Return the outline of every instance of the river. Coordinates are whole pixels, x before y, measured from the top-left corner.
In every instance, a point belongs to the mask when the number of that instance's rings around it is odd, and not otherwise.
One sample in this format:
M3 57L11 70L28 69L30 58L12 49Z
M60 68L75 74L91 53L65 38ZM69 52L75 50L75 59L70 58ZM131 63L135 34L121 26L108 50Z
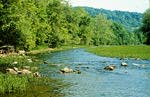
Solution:
M87 52L83 49L71 49L73 50L60 51L48 54L47 54L42 58L45 60L53 65L43 64L40 66L41 70L40 72L44 75L58 79L62 79L64 83L68 83L71 85L67 88L64 88L60 91L65 94L66 97L150 97L150 91L149 93L150 87L150 61L148 60L143 60L127 59L129 58L123 59L113 58L97 56L97 55ZM72 68L72 69L81 71L81 74L72 73L68 74L63 74L59 73L59 69L63 68L65 67ZM108 71L104 70L104 67L111 64L112 64L116 65L116 69L112 71ZM128 65L127 67L122 67L120 64L125 61Z

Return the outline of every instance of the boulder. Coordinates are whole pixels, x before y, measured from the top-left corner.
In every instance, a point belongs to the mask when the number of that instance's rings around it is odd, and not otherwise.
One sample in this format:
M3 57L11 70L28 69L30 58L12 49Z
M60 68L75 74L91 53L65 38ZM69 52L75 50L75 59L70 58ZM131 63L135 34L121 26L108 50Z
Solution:
M123 63L122 61L121 66L128 66L128 64L124 62Z
M13 67L13 69L17 72L18 72L18 68L17 67Z
M62 73L72 73L73 71L74 70L66 67L60 70Z
M18 74L18 72L11 68L7 68L6 71L7 73L12 74Z
M23 70L18 71L18 74L22 74L25 75L33 73L32 72L26 69L21 69Z
M103 69L108 70L110 70L111 71L115 69L117 67L114 65L110 65L108 66L107 66Z

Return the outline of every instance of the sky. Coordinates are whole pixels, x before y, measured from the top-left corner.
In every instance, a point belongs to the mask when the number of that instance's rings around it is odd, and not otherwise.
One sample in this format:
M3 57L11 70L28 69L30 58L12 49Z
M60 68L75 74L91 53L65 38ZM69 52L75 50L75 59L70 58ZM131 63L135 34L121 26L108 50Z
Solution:
M87 6L97 8L102 8L112 10L118 10L125 11L134 12L138 12L143 13L147 8L148 10L149 4L149 0L68 0L71 5L74 6Z

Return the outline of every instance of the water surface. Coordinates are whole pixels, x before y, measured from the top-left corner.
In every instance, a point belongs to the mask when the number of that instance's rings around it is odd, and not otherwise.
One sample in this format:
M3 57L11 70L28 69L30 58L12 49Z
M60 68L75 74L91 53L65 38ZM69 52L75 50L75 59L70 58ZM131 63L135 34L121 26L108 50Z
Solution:
M45 75L56 78L64 80L64 82L69 83L70 83L70 87L68 88L63 89L62 92L66 94L66 97L150 97L150 91L149 93L150 87L150 61L146 60L125 59L121 60L117 58L115 58L101 57L85 51L84 49L72 49L74 50L61 51L50 54L45 55L44 59L49 62L57 66L52 66L45 64L41 65L41 72ZM75 70L80 70L82 74L74 74L76 73L68 74L60 74L59 72L59 68L69 67ZM103 69L106 66L111 64L114 64L118 67L113 71L107 71ZM120 66L121 62L125 62L129 65L126 67L122 67Z

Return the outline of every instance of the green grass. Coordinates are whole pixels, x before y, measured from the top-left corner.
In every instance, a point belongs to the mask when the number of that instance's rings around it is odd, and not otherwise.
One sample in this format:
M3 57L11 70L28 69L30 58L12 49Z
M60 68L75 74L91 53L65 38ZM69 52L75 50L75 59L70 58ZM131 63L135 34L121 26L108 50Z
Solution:
M23 66L38 67L39 64L43 64L44 60L40 59L40 54L42 55L45 53L51 52L52 51L48 49L50 48L42 47L44 48L40 47L39 48L30 52L26 55L18 55L16 54L12 55L8 55L1 57L0 58L0 97L12 97L13 94L14 95L18 95L13 97L19 97L21 96L17 96L21 93L26 95L21 97L27 97L26 94L29 97L35 97L35 95L42 95L42 96L39 97L64 97L62 96L63 94L59 92L61 91L56 92L53 90L59 90L59 88L66 87L66 85L60 81L45 77L37 78L34 77L30 75L27 76L23 75L13 75L5 73L6 72L6 68L10 68L15 67L20 68ZM28 59L32 59L33 61L34 62L29 62ZM64 47L62 50L70 48L68 47ZM59 47L59 49L54 49L54 51L61 50ZM13 62L18 62L17 64L13 64ZM35 72L34 70L31 71ZM44 94L46 95L43 96L43 94ZM56 85L61 85L59 86ZM47 92L48 91L50 92Z
M0 94L3 93L7 93L19 91L23 91L26 90L27 86L29 83L29 78L33 79L31 78L33 78L31 75L27 76L23 76L13 75L5 73L6 72L6 68L10 68L14 67L21 68L23 66L32 66L30 67L34 66L33 67L38 65L39 64L41 63L39 62L29 62L28 59L33 59L33 58L29 56L15 55L7 55L9 56L1 57L0 58ZM17 64L13 64L13 62L18 62Z
M143 46L100 46L96 47L92 46L90 47L86 47L87 51L88 51L101 56L111 57L124 58L135 58L146 59L150 59L150 46L146 46L142 45Z
M14 75L0 74L0 93L7 93L5 92L9 93L18 91L22 91L26 90L28 81L28 78L25 76L18 76Z

